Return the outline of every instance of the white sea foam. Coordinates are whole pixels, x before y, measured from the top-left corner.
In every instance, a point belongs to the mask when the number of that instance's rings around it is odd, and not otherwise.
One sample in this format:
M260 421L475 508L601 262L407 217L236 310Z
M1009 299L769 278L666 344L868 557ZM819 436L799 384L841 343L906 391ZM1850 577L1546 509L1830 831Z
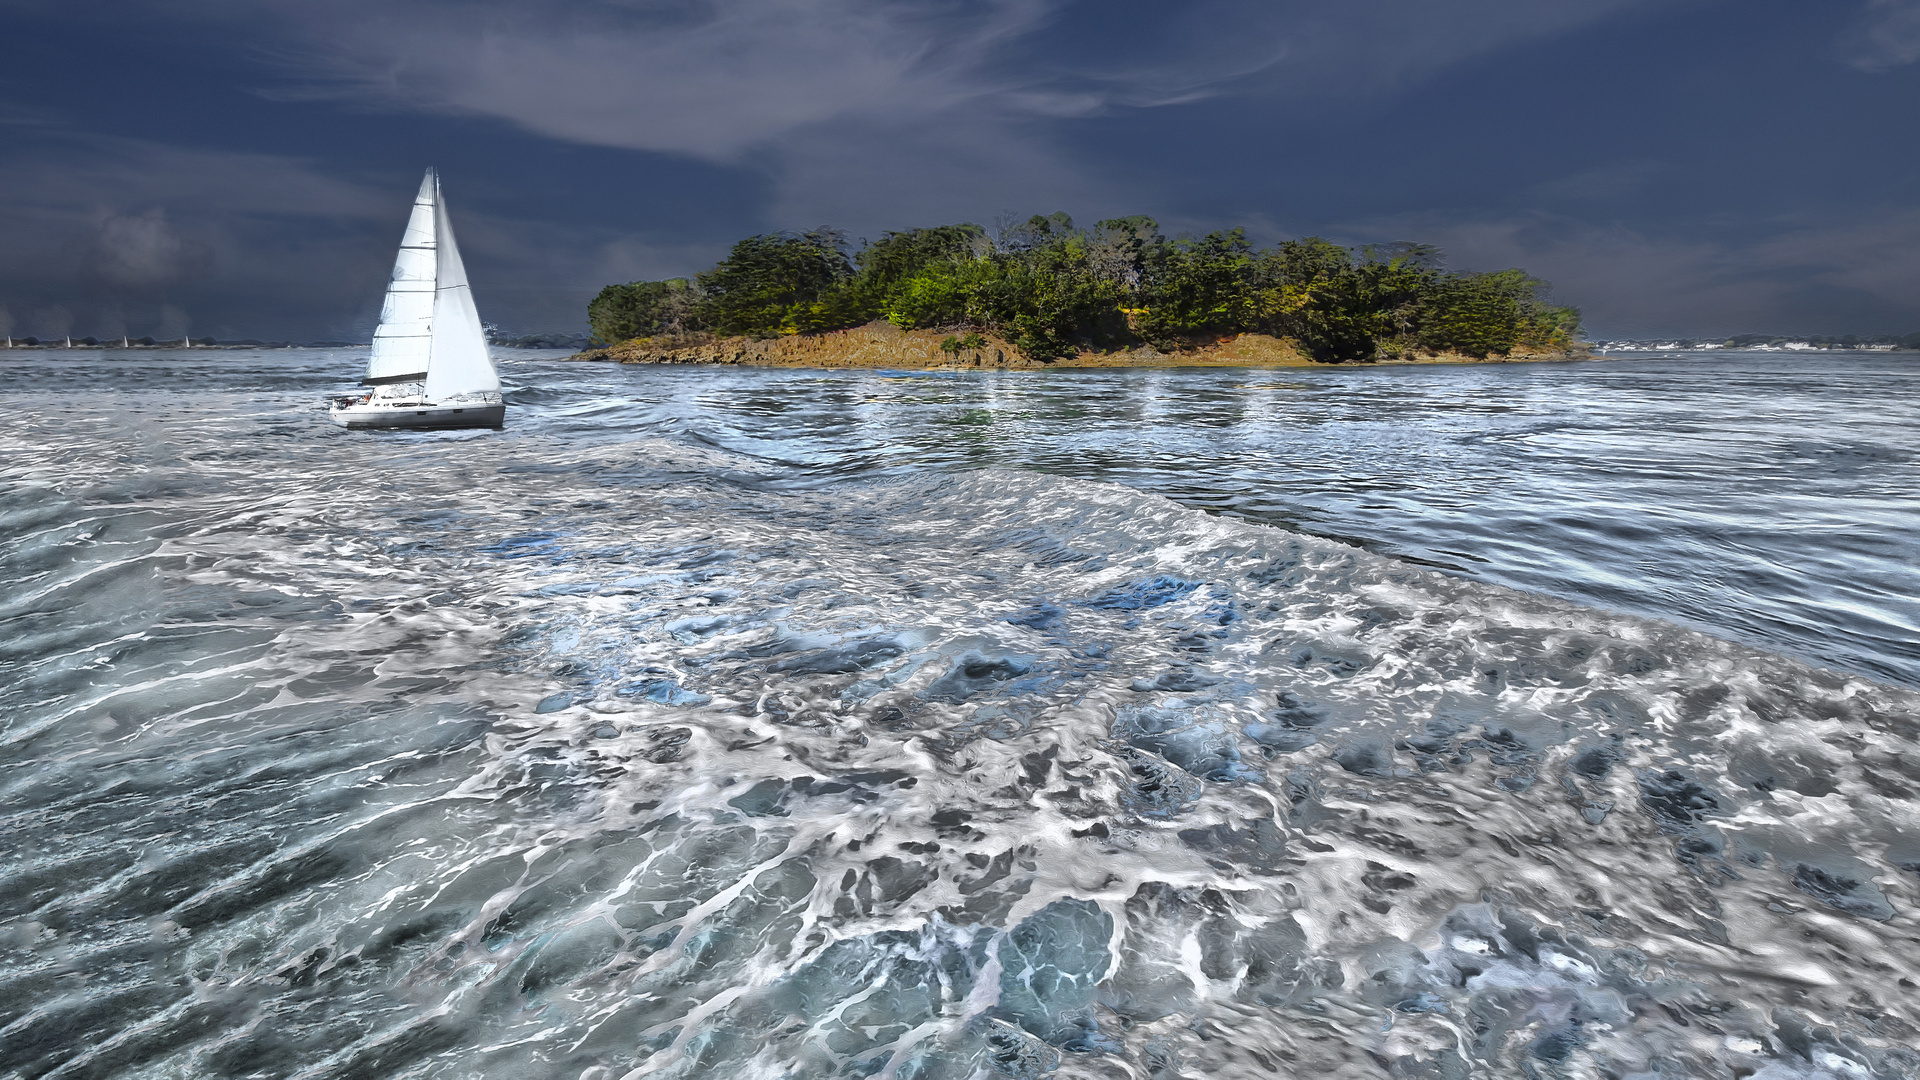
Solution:
M4 1067L24 1076L978 1076L1493 1075L1915 1076L1914 694L1678 628L1448 576L1329 541L1204 514L1119 486L1001 470L793 485L755 458L672 436L573 447L562 441L347 440L328 451L222 458L204 435L94 423L84 440L13 446L22 482L0 494L7 547L6 824Z

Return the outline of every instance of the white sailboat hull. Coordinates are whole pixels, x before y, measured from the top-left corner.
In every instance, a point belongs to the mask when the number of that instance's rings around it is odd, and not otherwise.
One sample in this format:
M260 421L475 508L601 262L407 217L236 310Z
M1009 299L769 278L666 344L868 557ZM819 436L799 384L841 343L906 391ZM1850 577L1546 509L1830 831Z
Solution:
M336 403L329 410L329 417L334 423L351 430L446 430L480 428L499 430L504 426L505 404L376 404L356 402L349 404Z

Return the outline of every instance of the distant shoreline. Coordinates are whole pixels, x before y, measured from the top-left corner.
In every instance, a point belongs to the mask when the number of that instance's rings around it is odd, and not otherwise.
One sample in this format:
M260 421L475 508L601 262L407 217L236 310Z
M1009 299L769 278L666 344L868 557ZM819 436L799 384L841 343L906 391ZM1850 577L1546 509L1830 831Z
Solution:
M1240 334L1198 341L1186 348L1163 352L1148 346L1113 352L1084 351L1049 361L1035 359L1004 339L993 335L969 335L967 339L935 330L903 330L883 320L852 329L768 338L646 338L583 351L568 359L631 364L670 364L806 368L965 370L1041 370L1103 368L1242 367L1334 369L1429 364L1467 364L1589 360L1595 355L1585 346L1549 351L1521 351L1482 358L1456 353L1421 353L1410 357L1344 364L1313 361L1291 341L1260 334Z
M60 342L31 344L19 343L9 346L0 341L0 355L13 351L25 352L114 351L159 351L288 350L307 349L338 350L371 349L369 342L317 342L313 343L213 341L184 345L177 342L146 344L134 342L124 345L117 343L84 344L77 342L70 346ZM489 347L495 349L554 351L579 347L578 343L549 345L526 345L490 341Z
M42 341L37 343L17 342L11 345L0 343L0 352L15 351L88 351L177 350L194 349L199 350L349 348L366 348L370 345L349 343L241 342L223 342L212 339L187 343L178 341L160 342L133 341L123 344L114 342L72 343Z

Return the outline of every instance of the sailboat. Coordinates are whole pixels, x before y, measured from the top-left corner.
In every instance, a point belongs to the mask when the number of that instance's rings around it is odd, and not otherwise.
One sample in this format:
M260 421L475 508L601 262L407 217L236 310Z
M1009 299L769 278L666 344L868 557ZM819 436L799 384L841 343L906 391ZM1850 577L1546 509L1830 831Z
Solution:
M335 399L328 413L334 422L350 429L415 429L502 428L505 408L499 382L451 227L436 171L430 168L425 174L400 246L362 385L372 388L367 394Z

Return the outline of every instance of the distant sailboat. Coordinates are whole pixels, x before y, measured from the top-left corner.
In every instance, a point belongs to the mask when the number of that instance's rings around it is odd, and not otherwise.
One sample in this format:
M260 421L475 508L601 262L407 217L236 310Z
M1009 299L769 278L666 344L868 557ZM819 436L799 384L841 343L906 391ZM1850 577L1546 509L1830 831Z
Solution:
M335 399L329 413L332 421L350 429L411 429L502 428L505 408L499 381L454 238L436 172L429 168L422 182L399 250L362 385L373 387L367 395Z

